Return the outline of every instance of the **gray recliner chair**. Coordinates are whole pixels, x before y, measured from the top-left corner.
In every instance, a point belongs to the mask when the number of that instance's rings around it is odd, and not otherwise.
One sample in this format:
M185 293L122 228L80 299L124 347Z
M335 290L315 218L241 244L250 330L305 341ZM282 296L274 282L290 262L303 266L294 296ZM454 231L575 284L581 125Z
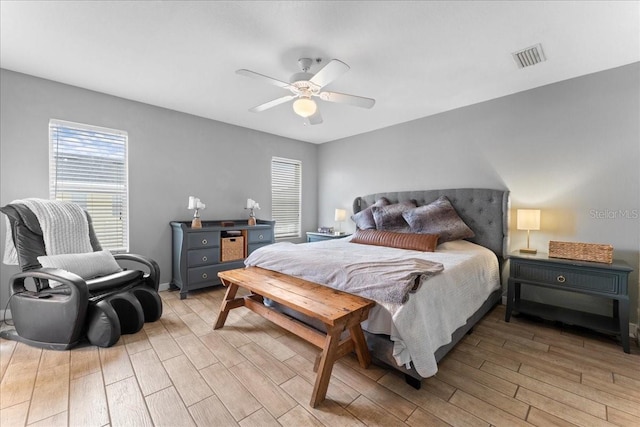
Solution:
M59 350L71 348L85 339L95 346L108 347L116 343L122 334L134 333L140 330L145 322L154 322L162 316L162 302L157 292L159 284L160 271L157 263L149 258L133 254L114 254L115 259L135 263L140 269L128 269L85 280L77 274L57 268L44 268L37 258L46 255L42 229L37 217L25 204L16 203L3 206L0 210L8 217L16 253L21 272L12 276L9 283L11 295L9 303L15 329L0 332L0 337L23 342L38 347ZM89 214L85 212L89 226L89 238L94 254L102 250L94 231Z

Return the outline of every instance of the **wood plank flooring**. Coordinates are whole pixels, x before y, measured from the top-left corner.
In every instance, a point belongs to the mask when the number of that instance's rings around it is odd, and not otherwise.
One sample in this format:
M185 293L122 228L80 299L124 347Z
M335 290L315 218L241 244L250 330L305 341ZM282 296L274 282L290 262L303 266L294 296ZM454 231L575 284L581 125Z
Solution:
M43 350L0 339L0 426L25 426L352 426L514 426L525 425L548 426L640 426L640 349L632 342L632 354L625 354L614 339L584 331L518 317L505 324L503 305L490 312L441 363L438 375L423 381L422 390L412 389L396 371L377 366L362 370L353 354L336 362L325 403L314 409L308 405L315 376L312 370L317 351L313 346L244 308L232 311L223 330L212 329L225 290L220 287L190 293L188 299L180 300L177 292L161 292L165 311L160 321L146 325L138 334L123 336L114 347L106 349L86 346L63 352Z

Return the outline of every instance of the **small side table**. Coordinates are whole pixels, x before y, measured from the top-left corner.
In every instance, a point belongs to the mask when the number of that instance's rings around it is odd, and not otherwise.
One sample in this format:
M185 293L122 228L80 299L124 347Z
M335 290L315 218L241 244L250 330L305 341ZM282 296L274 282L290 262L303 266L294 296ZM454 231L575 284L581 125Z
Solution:
M343 238L352 235L347 233L337 234L324 233L316 232L306 232L307 242L313 242Z
M558 321L568 324L577 325L620 336L623 349L626 353L630 353L629 342L629 312L628 277L632 269L626 262L617 260L610 264L551 258L546 254L527 255L517 252L510 255L510 275L508 282L507 304L504 321L509 322L513 311L536 316L547 320ZM613 300L613 312L611 317L520 299L522 285L557 289L601 297Z

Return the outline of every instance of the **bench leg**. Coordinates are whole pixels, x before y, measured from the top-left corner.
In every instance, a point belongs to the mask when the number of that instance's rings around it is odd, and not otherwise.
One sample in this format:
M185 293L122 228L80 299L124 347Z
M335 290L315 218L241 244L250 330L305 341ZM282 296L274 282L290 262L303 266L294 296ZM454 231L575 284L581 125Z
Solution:
M325 399L329 383L334 362L335 362L337 349L340 339L340 333L343 328L335 326L328 331L320 359L316 379L311 398L310 405L311 407L315 407Z
M357 355L359 363L362 368L368 368L371 362L371 358L366 342L362 329L359 323L349 329L350 335L352 340L353 340L355 351Z
M217 320L214 326L214 329L218 329L224 326L229 310L238 306L237 304L231 304L235 299L236 294L238 290L238 285L231 283L226 283L222 282L229 287L226 292L225 297L221 305Z

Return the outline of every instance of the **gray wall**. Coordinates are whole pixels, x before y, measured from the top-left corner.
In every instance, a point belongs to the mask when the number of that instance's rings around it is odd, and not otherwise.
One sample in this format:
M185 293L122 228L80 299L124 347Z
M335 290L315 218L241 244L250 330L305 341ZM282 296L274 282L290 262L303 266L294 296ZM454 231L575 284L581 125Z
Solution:
M630 282L631 317L636 324L638 320L638 265L640 241L640 127L639 123L640 63L630 65L554 84L372 132L321 145L319 151L319 222L332 226L334 208L350 209L355 196L378 192L463 187L484 187L511 190L512 216L516 208L533 207L542 209L541 232L532 232L531 245L546 253L549 240L606 243L614 245L614 256L627 262L635 269ZM598 313L607 313L611 303L572 294L561 302ZM511 231L511 251L526 246L526 232L517 231L512 220ZM553 296L540 292L529 296L544 302ZM354 230L353 222L349 220L342 228Z
M174 220L189 220L193 212L186 209L189 194L200 197L207 207L201 214L202 220L247 218L246 199L250 197L259 202L262 209L257 212L258 218L271 219L270 161L272 156L302 160L302 230L312 230L317 225L317 145L309 144L82 89L1 69L0 82L0 204L4 205L15 199L30 197L48 198L48 122L52 118L124 130L129 134L130 230L130 251L151 256L161 267L161 283L169 282L171 273L171 239L169 221ZM7 285L10 275L18 271L17 267L1 264L0 309L4 309L8 295ZM0 236L0 257L4 250L5 228L3 224Z

